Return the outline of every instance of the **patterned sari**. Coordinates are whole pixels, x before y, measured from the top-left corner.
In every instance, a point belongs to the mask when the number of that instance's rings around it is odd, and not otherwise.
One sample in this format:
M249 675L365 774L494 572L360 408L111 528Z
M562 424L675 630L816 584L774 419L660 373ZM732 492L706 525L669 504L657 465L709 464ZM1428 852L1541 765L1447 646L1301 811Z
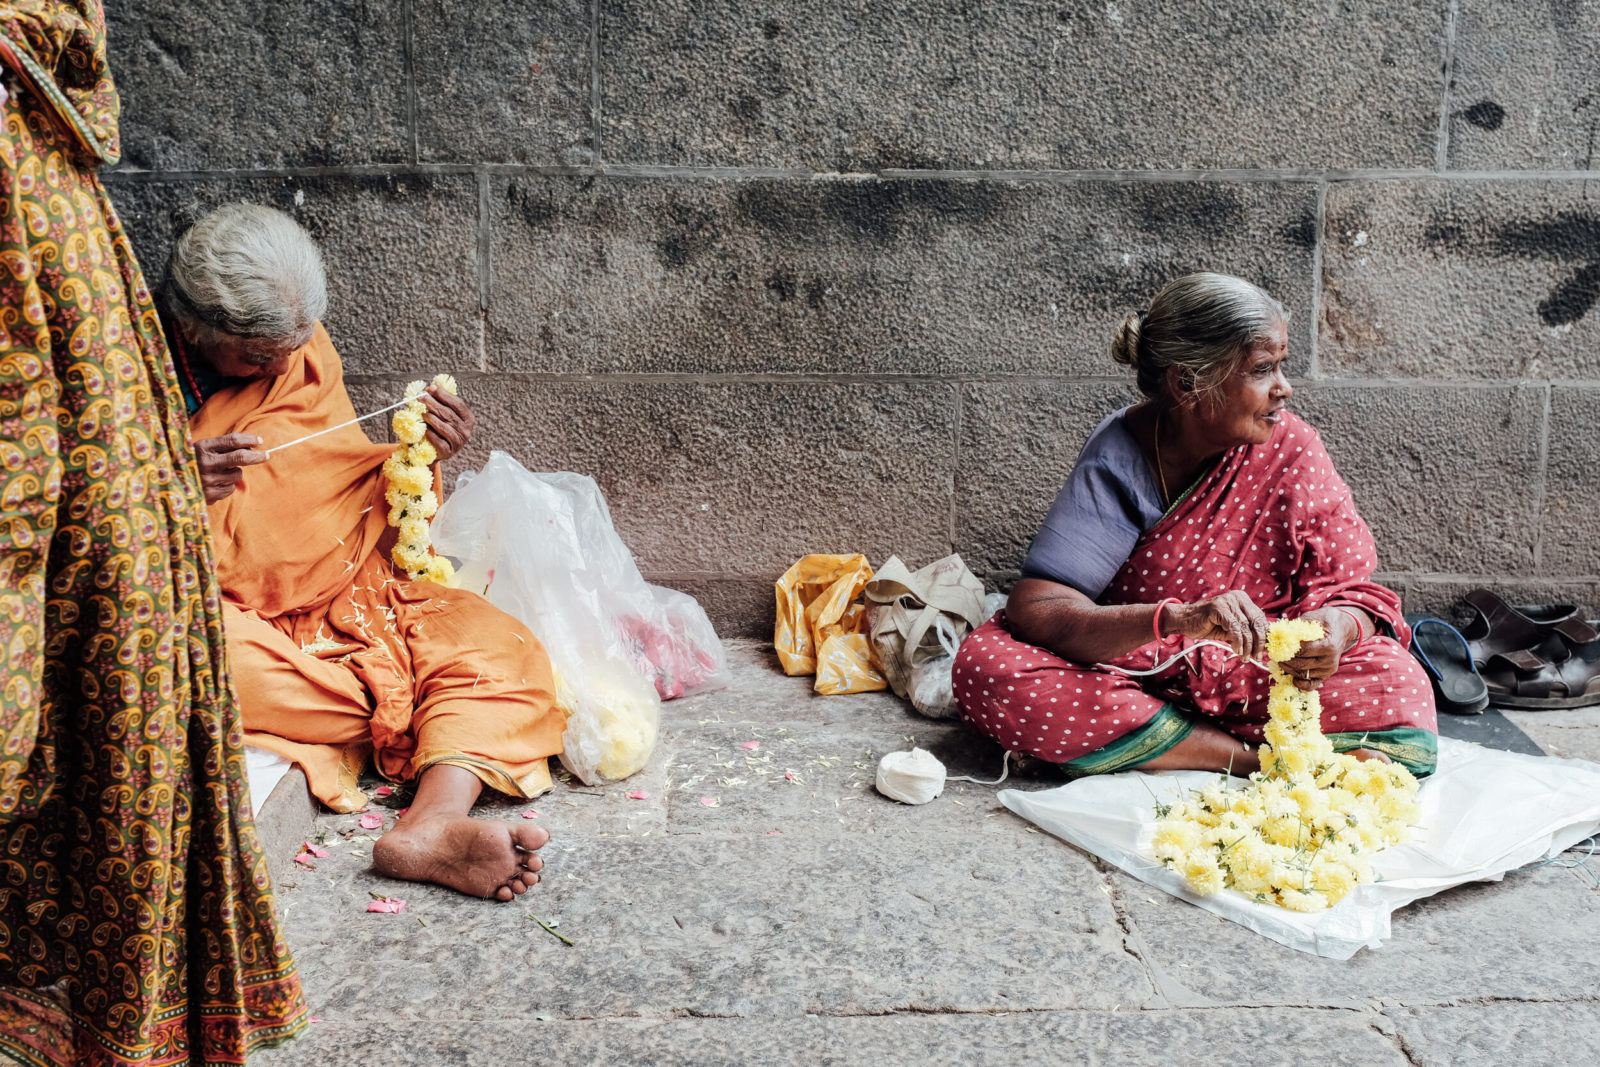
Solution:
M0 611L6 634L0 704L0 1057L38 1065L243 1064L248 1049L292 1035L305 1025L298 976L278 930L268 876L249 809L240 725L225 669L221 606L207 539L205 507L170 357L140 269L95 169L117 159L118 100L106 65L103 12L93 0L0 0L0 70L9 97L0 109Z
M1409 638L1396 594L1371 579L1377 563L1375 542L1314 429L1287 411L1269 442L1235 449L1224 456L1141 537L1101 598L1103 604L1152 604L1172 596L1188 604L1237 589L1246 592L1268 617L1295 617L1326 606L1345 605L1366 611L1384 631L1350 648L1321 690L1323 728L1338 750L1377 749L1421 774L1433 771L1436 753L1436 722L1431 685L1406 648ZM1259 743L1267 717L1268 675L1221 648L1205 646L1155 676L1135 678L1094 665L1072 663L1012 636L1002 613L969 636L958 652L953 677L957 699L970 722L1009 748L1062 764L1079 775L1137 766L1178 744L1198 721L1207 721L1242 739ZM1153 669L1192 644L1186 638L1170 637L1142 646L1112 661L1112 666L1137 671Z

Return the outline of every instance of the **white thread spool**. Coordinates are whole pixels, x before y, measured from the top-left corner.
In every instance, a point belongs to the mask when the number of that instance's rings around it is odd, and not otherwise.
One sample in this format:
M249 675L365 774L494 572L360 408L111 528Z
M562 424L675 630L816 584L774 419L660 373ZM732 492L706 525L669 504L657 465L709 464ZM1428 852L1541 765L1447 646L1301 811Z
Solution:
M946 783L946 771L941 761L931 753L921 748L914 748L909 751L888 752L880 761L876 775L876 787L879 792L892 799L910 805L926 804L940 795Z

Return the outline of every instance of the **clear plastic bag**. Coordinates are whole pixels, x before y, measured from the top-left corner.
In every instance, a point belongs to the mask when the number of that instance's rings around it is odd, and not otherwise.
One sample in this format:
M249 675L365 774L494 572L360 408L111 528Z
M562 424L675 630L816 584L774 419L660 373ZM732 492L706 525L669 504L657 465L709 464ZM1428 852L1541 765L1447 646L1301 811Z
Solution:
M483 594L498 607L524 622L544 644L556 674L558 702L568 714L562 763L587 785L619 780L643 768L656 742L660 700L726 685L729 678L722 646L699 604L681 593L648 585L615 530L602 494L593 479L575 473L530 473L508 454L496 451L479 473L465 472L432 523L435 550L459 560L458 586Z

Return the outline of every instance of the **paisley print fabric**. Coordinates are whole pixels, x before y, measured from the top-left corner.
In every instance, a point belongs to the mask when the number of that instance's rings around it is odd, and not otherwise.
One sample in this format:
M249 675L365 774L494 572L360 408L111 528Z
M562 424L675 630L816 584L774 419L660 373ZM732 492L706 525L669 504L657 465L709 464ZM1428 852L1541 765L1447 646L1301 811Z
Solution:
M271 888L249 810L240 724L225 667L221 607L207 538L205 510L171 360L142 273L93 168L114 136L114 108L97 3L0 3L0 55L8 97L0 111L0 521L0 934L0 1058L41 1065L241 1064L249 1048L294 1034L305 1022L298 978L276 923ZM51 95L34 84L44 70L66 89ZM99 123L98 148L82 134ZM31 73L18 71L19 51L28 57Z

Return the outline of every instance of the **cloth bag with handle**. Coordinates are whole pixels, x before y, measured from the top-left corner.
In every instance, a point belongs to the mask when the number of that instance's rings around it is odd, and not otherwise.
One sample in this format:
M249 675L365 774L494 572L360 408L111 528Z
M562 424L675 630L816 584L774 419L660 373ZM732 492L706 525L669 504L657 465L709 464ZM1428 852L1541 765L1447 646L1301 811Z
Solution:
M951 664L961 640L987 617L984 587L955 553L913 572L897 557L891 557L863 590L867 605L867 631L876 663L894 692L929 717L945 718L957 715L950 684Z

